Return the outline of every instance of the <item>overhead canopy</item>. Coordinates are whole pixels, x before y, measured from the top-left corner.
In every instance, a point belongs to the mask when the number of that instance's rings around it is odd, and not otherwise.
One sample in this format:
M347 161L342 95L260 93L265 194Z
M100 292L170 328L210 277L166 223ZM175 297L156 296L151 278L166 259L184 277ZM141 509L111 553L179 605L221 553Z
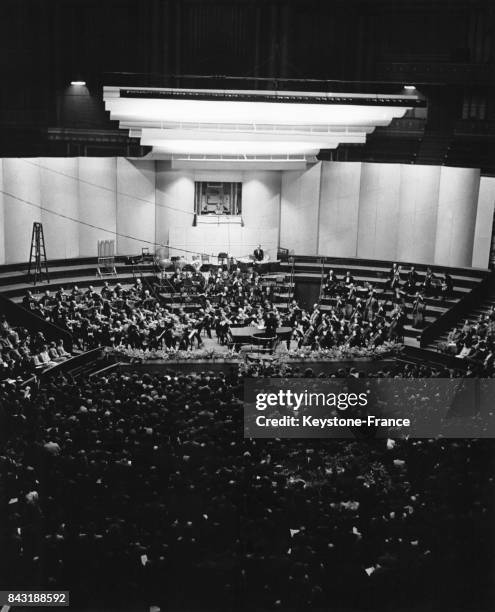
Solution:
M118 120L121 128L129 130L131 136L139 138L142 145L152 147L151 157L179 162L209 161L246 163L261 162L270 168L270 160L279 164L285 160L289 165L314 162L320 149L335 149L341 143L363 143L376 126L386 126L395 118L403 117L409 109L425 105L418 95L340 94L309 92L292 92L197 89L104 87L105 106L113 120Z

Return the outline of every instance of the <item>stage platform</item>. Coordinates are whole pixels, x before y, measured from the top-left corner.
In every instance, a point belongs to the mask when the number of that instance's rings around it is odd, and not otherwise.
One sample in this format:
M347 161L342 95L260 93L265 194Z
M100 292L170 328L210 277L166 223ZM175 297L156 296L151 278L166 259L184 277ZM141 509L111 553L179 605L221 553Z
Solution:
M381 298L392 262L353 258L338 258L302 255L294 255L294 267L290 261L277 263L278 272L267 272L264 277L275 285L276 289L273 301L281 311L286 310L293 295L305 307L309 309L318 301L322 310L330 310L333 299L325 296L320 299L321 278L329 269L333 269L338 277L343 277L348 269L361 287L368 281L377 288L377 298ZM0 266L0 293L19 304L28 289L38 296L47 289L54 291L61 287L76 284L81 287L100 286L107 280L112 286L119 282L125 287L131 286L136 277L153 277L153 263L136 266L127 264L128 256L118 255L115 259L116 275L97 276L97 257L90 257L48 261L50 282L43 281L33 285L27 274L27 263L22 263ZM451 274L454 286L451 297L443 303L432 297L425 298L425 319L426 327L449 315L451 309L457 309L487 277L490 271L476 268L451 268L431 265L433 272L440 275L447 271ZM410 346L419 346L422 329L416 329L408 324L405 328L404 343ZM404 280L411 265L415 265L420 281L428 266L424 264L412 264L408 262L397 262L403 267L402 276ZM183 307L190 311L198 310L201 306L195 300L185 303L172 300L171 307L175 311ZM412 308L412 297L408 297L405 302L408 310ZM383 293L384 300L389 298Z

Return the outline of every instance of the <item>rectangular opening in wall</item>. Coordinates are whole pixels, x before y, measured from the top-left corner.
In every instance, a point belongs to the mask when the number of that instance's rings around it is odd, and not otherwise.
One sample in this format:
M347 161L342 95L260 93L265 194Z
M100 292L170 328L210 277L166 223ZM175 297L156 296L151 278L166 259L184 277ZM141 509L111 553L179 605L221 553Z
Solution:
M195 211L197 215L224 216L240 216L242 213L242 183L238 182L217 182L195 181Z

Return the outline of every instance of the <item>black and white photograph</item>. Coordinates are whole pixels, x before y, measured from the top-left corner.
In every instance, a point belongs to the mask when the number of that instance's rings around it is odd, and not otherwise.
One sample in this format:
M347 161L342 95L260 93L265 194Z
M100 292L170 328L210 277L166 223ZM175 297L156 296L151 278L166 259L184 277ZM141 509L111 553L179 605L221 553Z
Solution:
M495 609L495 7L492 0L0 0L0 612L26 612L35 607L90 612L490 612Z

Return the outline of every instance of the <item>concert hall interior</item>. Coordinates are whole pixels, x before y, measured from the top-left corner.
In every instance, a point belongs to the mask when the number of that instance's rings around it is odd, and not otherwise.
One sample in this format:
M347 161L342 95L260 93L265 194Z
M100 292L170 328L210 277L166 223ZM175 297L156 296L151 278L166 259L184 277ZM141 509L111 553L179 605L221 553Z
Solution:
M493 610L495 446L489 431L493 398L486 393L495 374L495 37L495 6L484 0L333 0L3 0L0 4L1 62L0 116L0 591L68 591L75 610L391 610ZM251 435L246 427L250 384L283 389L301 383L314 390L337 381L350 390L394 383L408 395L400 416L420 419L441 413L445 385L474 390L475 411L450 412L437 436L352 425L341 437ZM0 600L2 610L34 600ZM478 432L463 434L461 416Z

